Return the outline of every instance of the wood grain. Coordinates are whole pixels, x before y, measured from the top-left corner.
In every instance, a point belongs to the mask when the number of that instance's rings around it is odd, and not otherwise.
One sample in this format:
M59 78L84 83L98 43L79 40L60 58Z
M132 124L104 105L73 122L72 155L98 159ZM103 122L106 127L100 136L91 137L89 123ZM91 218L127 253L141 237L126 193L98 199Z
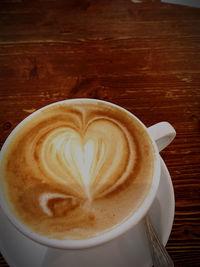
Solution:
M168 121L175 127L177 134L175 141L161 153L171 174L175 192L176 208L174 224L167 248L174 261L176 266L199 266L200 258L200 200L200 102L200 9L164 4L157 0L153 1L145 1L135 4L129 0L85 0L63 1L47 0L39 1L5 0L0 2L0 145L2 146L8 135L19 122L35 110L53 102L69 98L88 97L106 100L121 105L136 115L148 126L160 121ZM7 266L5 262L1 256L0 266Z

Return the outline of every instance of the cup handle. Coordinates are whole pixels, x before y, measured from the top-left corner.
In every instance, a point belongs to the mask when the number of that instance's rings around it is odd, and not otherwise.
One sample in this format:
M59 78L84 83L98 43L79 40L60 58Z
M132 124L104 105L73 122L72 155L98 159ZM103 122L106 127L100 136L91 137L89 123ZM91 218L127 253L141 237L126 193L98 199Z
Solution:
M176 136L176 132L172 125L170 123L166 122L161 122L159 123L158 123L149 127L148 130L149 133L152 139L156 142L159 152L169 145L175 137Z

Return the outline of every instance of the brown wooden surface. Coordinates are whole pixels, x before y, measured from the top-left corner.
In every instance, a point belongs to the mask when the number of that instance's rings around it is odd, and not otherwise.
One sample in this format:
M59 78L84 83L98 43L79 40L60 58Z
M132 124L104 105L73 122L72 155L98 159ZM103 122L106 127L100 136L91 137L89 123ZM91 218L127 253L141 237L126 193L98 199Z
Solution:
M175 141L161 153L170 171L175 191L176 205L175 219L171 235L167 244L167 248L174 261L176 266L199 266L200 260L200 211L199 207L200 197L200 9L164 4L156 0L144 0L137 4L127 0L75 0L67 1L45 0L41 1L1 0L0 7L0 147L16 125L29 114L39 108L56 101L70 98L85 97L103 99L120 105L135 114L148 126L160 121L168 121L175 127L177 134ZM0 267L7 266L1 255L0 260Z

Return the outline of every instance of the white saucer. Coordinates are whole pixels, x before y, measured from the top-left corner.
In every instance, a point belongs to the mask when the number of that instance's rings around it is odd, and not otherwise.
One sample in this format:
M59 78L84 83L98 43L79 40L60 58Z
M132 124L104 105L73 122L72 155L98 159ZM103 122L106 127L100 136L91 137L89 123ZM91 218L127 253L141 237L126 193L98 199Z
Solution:
M64 250L49 248L36 243L26 237L15 229L0 209L0 250L5 259L8 263L10 267L77 267L103 267L119 267L123 266L130 267L148 267L152 265L151 257L146 236L143 222L141 222L131 230L119 237L117 239L106 244L95 248L73 251L75 250ZM157 195L149 212L153 224L164 245L167 243L172 227L174 216L174 208L175 204L174 199L174 192L169 172L163 160L161 158L161 179Z

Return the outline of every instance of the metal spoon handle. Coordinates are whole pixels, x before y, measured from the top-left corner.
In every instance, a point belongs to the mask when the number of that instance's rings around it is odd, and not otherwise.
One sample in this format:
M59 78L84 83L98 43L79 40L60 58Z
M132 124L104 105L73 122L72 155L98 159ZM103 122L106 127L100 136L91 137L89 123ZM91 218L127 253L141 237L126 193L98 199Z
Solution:
M174 267L174 264L171 258L163 245L159 239L155 230L148 215L146 215L144 220L145 222L146 227L146 231L150 246L151 253L152 255L152 259L154 267Z

